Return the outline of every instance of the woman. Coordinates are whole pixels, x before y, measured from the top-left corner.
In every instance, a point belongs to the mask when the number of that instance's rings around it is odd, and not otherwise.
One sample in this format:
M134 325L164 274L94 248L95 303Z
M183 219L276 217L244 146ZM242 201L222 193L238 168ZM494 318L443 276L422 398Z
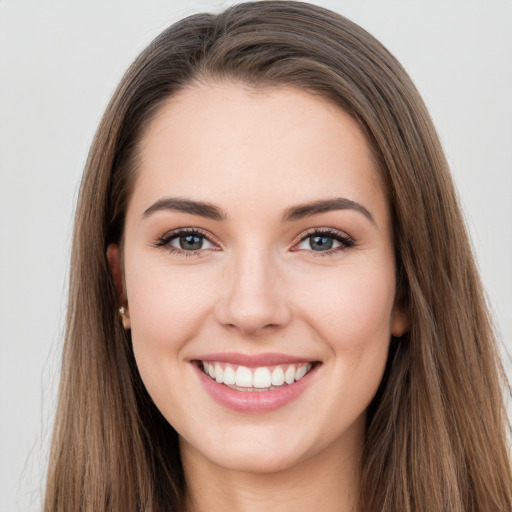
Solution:
M89 155L77 209L71 272L69 313L60 396L47 488L45 510L274 510L427 511L507 511L512 507L512 493L499 362L488 312L449 173L436 133L418 93L397 61L368 33L332 12L303 3L270 1L237 5L218 15L194 15L165 30L136 60L123 79L105 113Z

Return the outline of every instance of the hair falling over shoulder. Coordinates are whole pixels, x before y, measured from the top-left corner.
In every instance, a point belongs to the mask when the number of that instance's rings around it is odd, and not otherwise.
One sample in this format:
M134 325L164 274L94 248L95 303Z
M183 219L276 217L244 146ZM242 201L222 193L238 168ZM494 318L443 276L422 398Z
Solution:
M122 243L124 217L134 180L138 142L158 106L195 81L228 79L258 87L293 86L330 100L357 120L370 142L391 202L400 299L409 314L411 329L404 337L392 340L385 376L368 412L360 501L361 512L511 512L512 486L507 417L503 401L505 381L492 324L454 188L438 137L425 107L412 82L395 58L371 35L342 16L316 6L291 0L241 3L217 15L195 14L168 28L141 53L124 76L106 110L91 147L80 190L74 228L67 323L57 415L53 437L44 512L182 511L186 489L176 433L154 406L141 381L134 361L129 331L122 330L114 286L108 268L106 249L109 243Z

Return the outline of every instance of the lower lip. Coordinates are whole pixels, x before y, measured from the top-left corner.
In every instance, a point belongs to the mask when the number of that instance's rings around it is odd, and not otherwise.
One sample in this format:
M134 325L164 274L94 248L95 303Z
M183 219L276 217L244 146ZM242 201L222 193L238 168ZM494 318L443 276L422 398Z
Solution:
M239 412L248 413L263 413L273 411L285 406L301 395L309 384L320 365L314 365L312 369L301 379L289 385L284 385L279 389L264 391L245 392L232 389L223 384L220 384L205 374L197 364L194 365L200 380L206 390L215 401L226 408Z

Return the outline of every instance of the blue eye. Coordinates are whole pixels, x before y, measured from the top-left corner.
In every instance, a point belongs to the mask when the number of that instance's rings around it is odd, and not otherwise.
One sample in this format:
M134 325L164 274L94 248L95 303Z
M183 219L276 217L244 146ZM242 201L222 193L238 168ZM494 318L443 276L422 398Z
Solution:
M335 242L333 238L321 235L312 236L308 237L309 244L312 250L318 251L322 251L329 250L333 248Z
M304 250L316 252L335 253L341 250L351 247L355 245L354 241L347 235L341 232L329 230L330 231L316 230L306 234L294 248L294 250Z
M158 247L168 248L171 252L182 253L197 253L197 252L209 249L217 249L217 247L214 243L210 242L206 236L196 230L181 229L166 234L159 239L155 244Z
M171 246L184 250L198 250L203 248L204 238L200 236L193 234L184 235L178 236L171 240Z

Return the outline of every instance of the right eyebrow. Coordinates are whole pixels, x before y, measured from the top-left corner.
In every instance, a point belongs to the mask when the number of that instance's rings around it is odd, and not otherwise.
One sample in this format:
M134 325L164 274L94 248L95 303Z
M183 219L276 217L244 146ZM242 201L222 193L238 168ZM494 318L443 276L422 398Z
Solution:
M186 213L216 220L224 220L227 218L227 214L218 206L211 203L193 200L180 197L167 197L158 200L144 211L143 217L146 218L159 211L167 210Z

